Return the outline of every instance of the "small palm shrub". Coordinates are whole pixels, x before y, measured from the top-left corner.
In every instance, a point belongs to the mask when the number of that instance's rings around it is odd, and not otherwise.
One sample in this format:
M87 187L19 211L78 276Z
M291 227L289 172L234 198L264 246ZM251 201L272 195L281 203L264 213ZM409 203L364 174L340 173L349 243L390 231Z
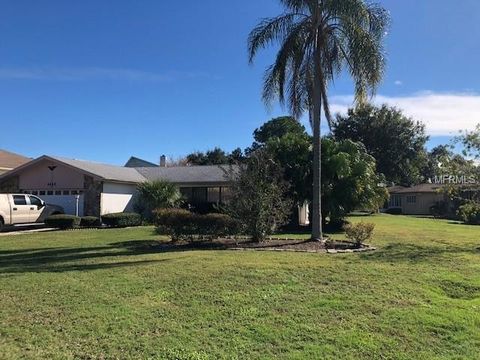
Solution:
M218 238L236 234L239 230L239 226L237 222L227 215L221 214L208 214L204 215L192 212L182 209L159 209L154 212L154 221L158 234L169 235L173 241L184 240L190 241L201 240L211 240Z
M178 187L172 183L162 180L156 180L154 181L149 181L139 184L137 188L138 194L135 206L135 210L143 216L147 220L152 220L153 218L152 212L154 209L165 208L172 208L179 207L183 202L181 193Z
M371 223L367 223L362 222L355 224L347 224L344 228L347 238L354 242L357 247L360 247L364 242L372 237L375 226L375 224Z
M459 217L464 223L474 225L480 225L480 203L472 202L468 203L460 206L458 210L458 215Z

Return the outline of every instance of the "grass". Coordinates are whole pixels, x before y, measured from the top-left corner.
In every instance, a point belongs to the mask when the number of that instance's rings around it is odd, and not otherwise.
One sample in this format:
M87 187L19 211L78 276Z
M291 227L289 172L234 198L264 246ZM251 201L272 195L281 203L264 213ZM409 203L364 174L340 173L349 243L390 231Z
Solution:
M59 359L146 359L252 359L261 358L302 359L337 358L348 359L477 359L480 346L480 227L467 226L440 220L398 216L379 215L370 217L353 217L352 221L370 221L376 223L376 233L371 243L379 248L371 253L338 255L264 252L196 251L154 253L138 249L135 245L158 239L151 228L112 230L85 230L0 237L0 359Z

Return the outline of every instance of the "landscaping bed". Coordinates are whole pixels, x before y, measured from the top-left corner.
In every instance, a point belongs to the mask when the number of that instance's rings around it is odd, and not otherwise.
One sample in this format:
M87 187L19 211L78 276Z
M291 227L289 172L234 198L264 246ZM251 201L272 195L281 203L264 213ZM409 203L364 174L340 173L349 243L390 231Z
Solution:
M262 242L254 242L247 238L236 239L232 238L223 238L210 241L178 241L174 242L154 241L149 241L142 243L135 242L130 244L125 242L126 247L134 247L141 250L148 251L160 251L197 250L238 250L279 251L337 253L346 252L354 252L375 250L376 249L366 244L359 246L349 241L327 240L326 245L320 242L300 239L270 238Z

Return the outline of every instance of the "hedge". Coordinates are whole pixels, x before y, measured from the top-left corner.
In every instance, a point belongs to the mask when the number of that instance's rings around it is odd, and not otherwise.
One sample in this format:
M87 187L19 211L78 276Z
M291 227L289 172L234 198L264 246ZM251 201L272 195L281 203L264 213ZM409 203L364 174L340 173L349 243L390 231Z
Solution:
M239 224L228 215L220 214L208 214L204 215L190 212L183 209L159 209L154 211L154 222L158 233L170 236L174 241L181 240L193 241L198 240L212 240L216 238L233 235L238 233L240 228Z
M138 226L142 225L142 219L140 214L136 213L114 213L110 214L102 215L101 219L104 224L111 227L129 227Z
M77 216L71 215L62 214L60 215L52 215L48 217L44 221L46 225L50 227L64 229L62 230L69 229L78 228L80 224L81 220L81 218Z
M80 226L83 227L90 228L94 227L98 227L101 225L101 221L100 218L92 216L83 216L85 217L81 217Z

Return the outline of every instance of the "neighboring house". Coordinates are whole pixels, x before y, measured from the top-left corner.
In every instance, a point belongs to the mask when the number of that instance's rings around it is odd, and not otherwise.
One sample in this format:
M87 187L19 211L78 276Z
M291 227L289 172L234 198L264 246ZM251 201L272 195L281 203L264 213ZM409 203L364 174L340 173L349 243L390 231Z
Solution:
M128 211L133 211L134 200L137 184L150 180L167 180L176 184L191 204L208 203L220 203L228 200L230 181L225 174L230 166L205 166L171 167L160 166L135 158L130 159L127 165L150 165L137 167L124 167L44 155L0 176L0 192L19 192L37 195L48 203L60 205L65 208L66 213L73 214L98 216L109 213Z
M141 167L157 167L160 165L152 163L142 159L132 156L127 162L127 163L123 166L132 168ZM165 159L163 155L161 158L161 161Z
M444 195L441 191L443 185L433 184L421 184L410 187L395 186L388 188L390 198L384 209L384 210L391 209L401 209L402 214L411 215L429 215L431 206L435 205L438 202L444 200Z
M31 159L18 154L13 153L5 150L0 149L0 175L28 162L32 160Z

